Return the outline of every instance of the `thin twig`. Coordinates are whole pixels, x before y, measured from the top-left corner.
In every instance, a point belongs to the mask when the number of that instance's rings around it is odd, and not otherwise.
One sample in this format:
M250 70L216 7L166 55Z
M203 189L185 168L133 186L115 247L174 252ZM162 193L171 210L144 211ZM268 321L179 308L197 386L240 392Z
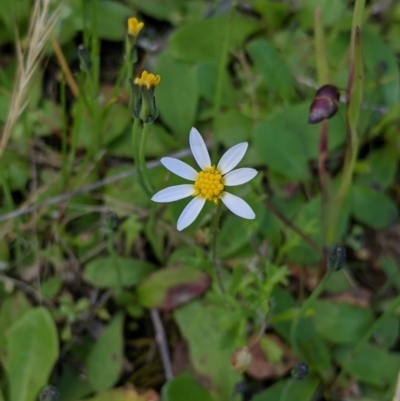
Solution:
M126 178L130 177L136 174L136 168L130 168L128 170L83 187L76 190L61 194L41 202L23 207L17 210L0 216L0 222L9 220L23 215L32 213L42 208L66 201L75 196L90 192ZM181 151L175 152L170 157L182 158L192 154L188 148ZM146 165L148 169L154 168L162 164L158 160L149 162Z
M164 369L165 377L167 381L173 379L173 374L172 369L166 337L165 332L158 310L154 309L150 309L150 313L152 321L156 334L155 338L158 346L163 365Z

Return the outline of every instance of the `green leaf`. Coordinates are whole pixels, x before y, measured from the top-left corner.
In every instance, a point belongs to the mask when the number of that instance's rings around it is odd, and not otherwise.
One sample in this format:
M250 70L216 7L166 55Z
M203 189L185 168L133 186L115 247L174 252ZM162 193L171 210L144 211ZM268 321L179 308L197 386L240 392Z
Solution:
M333 303L330 301L316 301L312 308L315 312L313 319L315 328L318 334L323 338L335 344L345 344L356 343L365 333L374 321L374 315L370 309L362 308L344 303Z
M8 330L21 318L32 308L29 302L24 293L19 291L14 294L6 297L2 302L0 313L0 356L5 351L6 347L6 338Z
M97 25L98 35L100 39L104 39L112 41L119 41L125 38L127 27L127 19L132 16L132 10L127 6L121 3L110 0L99 0L97 7ZM88 7L90 9L89 4Z
M144 278L154 270L154 266L147 262L132 258L128 258L116 257L115 260L119 265L115 266L113 257L102 257L93 260L87 263L84 273L84 280L98 288L111 288L116 287L122 284L123 287L127 287L134 286L141 282ZM121 282L120 284L117 269L119 269L121 276Z
M250 401L294 401L292 400L301 401L311 401L315 399L315 394L321 382L315 377L307 377L306 379L297 381L292 379L283 380L270 386L268 389L253 397Z
M397 157L396 152L390 146L373 151L365 160L367 167L366 173L357 177L357 182L358 182L376 189L383 190L387 188L394 182L397 168Z
M60 394L60 401L70 401L82 398L94 392L94 390L89 381L87 375L82 375L80 370L71 366L66 363L62 363L61 376L58 382L57 386L59 390ZM81 354L78 355L81 357Z
M177 323L184 337L188 343L189 347L191 361L195 371L209 383L209 387L212 394L217 400L229 400L231 396L234 387L241 377L230 365L230 355L234 351L233 347L229 348L221 348L221 341L225 333L221 328L221 311L211 307L204 306L199 300L188 304L176 310L174 314Z
M259 73L261 74L268 87L268 90L278 95L284 99L288 99L294 97L295 91L295 82L291 75L290 69L281 55L270 43L263 39L258 39L249 43L246 48Z
M370 92L374 97L373 103L380 104L384 104L390 106L398 104L399 94L399 85L400 75L395 53L392 48L388 46L386 40L373 30L367 28L363 32L363 55L366 67L366 76L371 86ZM371 96L364 96L369 99Z
M178 28L171 36L169 44L172 55L178 59L190 62L219 61L222 48L220 44L225 35L226 29L226 23L229 16L225 15L191 22ZM247 37L258 28L258 24L248 18L239 15L235 15L229 20L230 28L230 33L228 49L232 51L239 47ZM180 77L176 76L175 82Z
M304 181L309 177L308 165L304 142L287 127L283 119L281 121L273 120L275 121L261 122L254 127L253 134L255 145L261 159L273 170L287 177Z
M190 128L194 125L197 109L198 97L197 74L196 67L174 59L169 53L165 52L159 56L156 63L155 70L161 77L161 81L155 90L156 104L161 118L169 127L174 132L182 136L188 136Z
M397 209L394 203L388 196L381 192L376 191L364 185L353 185L351 194L352 196L352 213L357 220L375 229L381 229L389 226L397 221L398 215Z
M163 400L168 401L214 401L214 400L205 388L200 385L192 376L185 374L186 375L181 375L174 378L165 384L162 390Z
M10 392L10 401L35 401L39 392L47 383L51 372L58 356L58 343L57 330L48 310L42 307L38 307L28 312L11 327L6 336L7 340L7 357L5 361L5 366L8 376Z
M202 271L191 266L183 265L181 266L170 266L157 271L151 275L138 286L137 290L138 300L145 306L149 308L159 308L169 310L200 295L208 288L209 282L209 277Z
M213 103L215 96L215 91L217 86L218 70L218 64L215 62L205 62L197 65L198 87L200 96L204 97L208 102ZM223 83L222 88L222 99L221 97L222 106L232 106L235 101L235 93L227 71L224 70L223 78L222 79Z
M117 381L122 370L123 358L123 330L124 318L123 314L119 313L113 319L104 329L97 340L94 344L87 358L87 367L89 380L95 390L99 392L111 388Z
M400 356L389 353L372 345L365 345L352 359L353 348L338 348L334 353L335 360L350 374L356 379L366 383L372 384L381 387L389 385L395 382L400 368Z
M311 320L303 317L298 326L297 334L298 342L301 351L305 358L305 362L312 368L324 375L331 369L331 358L328 346L316 332ZM272 326L286 341L290 342L290 335L292 320L291 314L298 305L291 295L287 291L275 286L272 297L275 306L273 312L271 319ZM288 320L280 319L274 320L274 316L287 315Z

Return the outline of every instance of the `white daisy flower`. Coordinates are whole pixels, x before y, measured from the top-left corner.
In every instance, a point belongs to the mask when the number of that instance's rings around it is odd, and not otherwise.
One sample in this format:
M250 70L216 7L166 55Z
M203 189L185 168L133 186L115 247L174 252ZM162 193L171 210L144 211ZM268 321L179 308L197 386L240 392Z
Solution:
M197 129L192 128L190 132L189 142L192 153L197 163L202 171L198 172L192 167L178 159L167 157L161 159L161 163L169 170L180 177L194 182L194 184L185 184L168 187L156 193L151 199L156 202L165 203L179 200L190 196L194 197L185 208L178 219L177 230L180 231L192 224L199 214L207 200L218 204L220 199L229 210L240 217L247 219L255 219L255 214L251 208L245 201L238 197L225 191L225 187L241 185L253 179L258 173L255 169L249 168L241 168L233 170L243 158L248 146L247 142L239 143L228 150L222 157L216 167L212 165L208 151L205 143Z

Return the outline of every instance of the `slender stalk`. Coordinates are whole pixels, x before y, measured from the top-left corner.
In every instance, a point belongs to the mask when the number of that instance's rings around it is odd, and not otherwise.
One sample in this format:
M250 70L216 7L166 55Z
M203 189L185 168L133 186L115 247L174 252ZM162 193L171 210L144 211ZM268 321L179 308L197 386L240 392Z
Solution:
M108 251L111 257L115 271L116 271L117 283L117 288L118 292L122 290L123 285L123 281L121 269L119 263L116 252L115 251L113 239L113 232L110 230L109 234L108 232L107 245Z
M218 72L215 95L214 96L213 121L213 135L212 148L211 152L213 161L217 158L218 148L218 118L220 113L222 98L223 81L227 62L228 59L229 43L231 28L231 23L234 13L236 6L236 1L232 1L230 10L225 26L225 30L220 55L218 68Z
M150 197L154 192L154 187L146 165L145 154L145 150L148 136L150 128L150 124L143 124L143 128L142 133L140 140L139 155L139 174L142 175L142 179L144 183L147 192Z
M61 142L62 170L63 184L64 188L67 187L68 180L69 174L69 167L67 151L67 119L66 96L66 87L65 80L63 74L63 77L60 88L61 105L62 117L61 138Z
M297 331L299 322L305 313L324 290L334 270L328 270L327 272L321 281L305 302L303 304L298 314L291 324L290 337L290 342L294 350L297 355L301 355L301 352L298 347L297 340Z
M173 374L171 362L168 349L167 338L165 332L159 313L156 309L151 309L150 314L152 321L156 334L156 340L159 350L163 365L166 380L168 381L173 379Z
M140 135L140 120L135 117L132 130L132 137L133 157L135 164L136 170L139 180L140 185L149 197L152 195L152 192L147 186L143 176L143 163L145 163L144 156L144 145L142 144L143 140ZM142 155L140 155L140 149L142 149ZM147 170L147 167L144 168Z
M212 236L211 251L212 263L216 280L217 280L221 293L224 293L224 289L219 262L217 256L217 241L219 229L219 223L222 210L222 202L218 202L215 215Z
M98 101L99 77L100 72L99 57L98 23L98 0L91 0L91 47L93 68L89 78L91 89L91 100L93 112L93 121L94 119L93 129L92 144L91 148L94 158L102 144L102 136L100 130L100 113Z

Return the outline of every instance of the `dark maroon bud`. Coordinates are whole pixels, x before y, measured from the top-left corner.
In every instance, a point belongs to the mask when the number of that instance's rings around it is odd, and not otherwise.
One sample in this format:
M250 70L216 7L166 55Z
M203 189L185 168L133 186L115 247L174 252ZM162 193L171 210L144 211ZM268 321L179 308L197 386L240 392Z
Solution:
M336 114L339 104L340 94L339 89L332 85L325 85L317 90L315 97L312 103L310 108L310 112L308 122L311 124L315 124L332 117Z

